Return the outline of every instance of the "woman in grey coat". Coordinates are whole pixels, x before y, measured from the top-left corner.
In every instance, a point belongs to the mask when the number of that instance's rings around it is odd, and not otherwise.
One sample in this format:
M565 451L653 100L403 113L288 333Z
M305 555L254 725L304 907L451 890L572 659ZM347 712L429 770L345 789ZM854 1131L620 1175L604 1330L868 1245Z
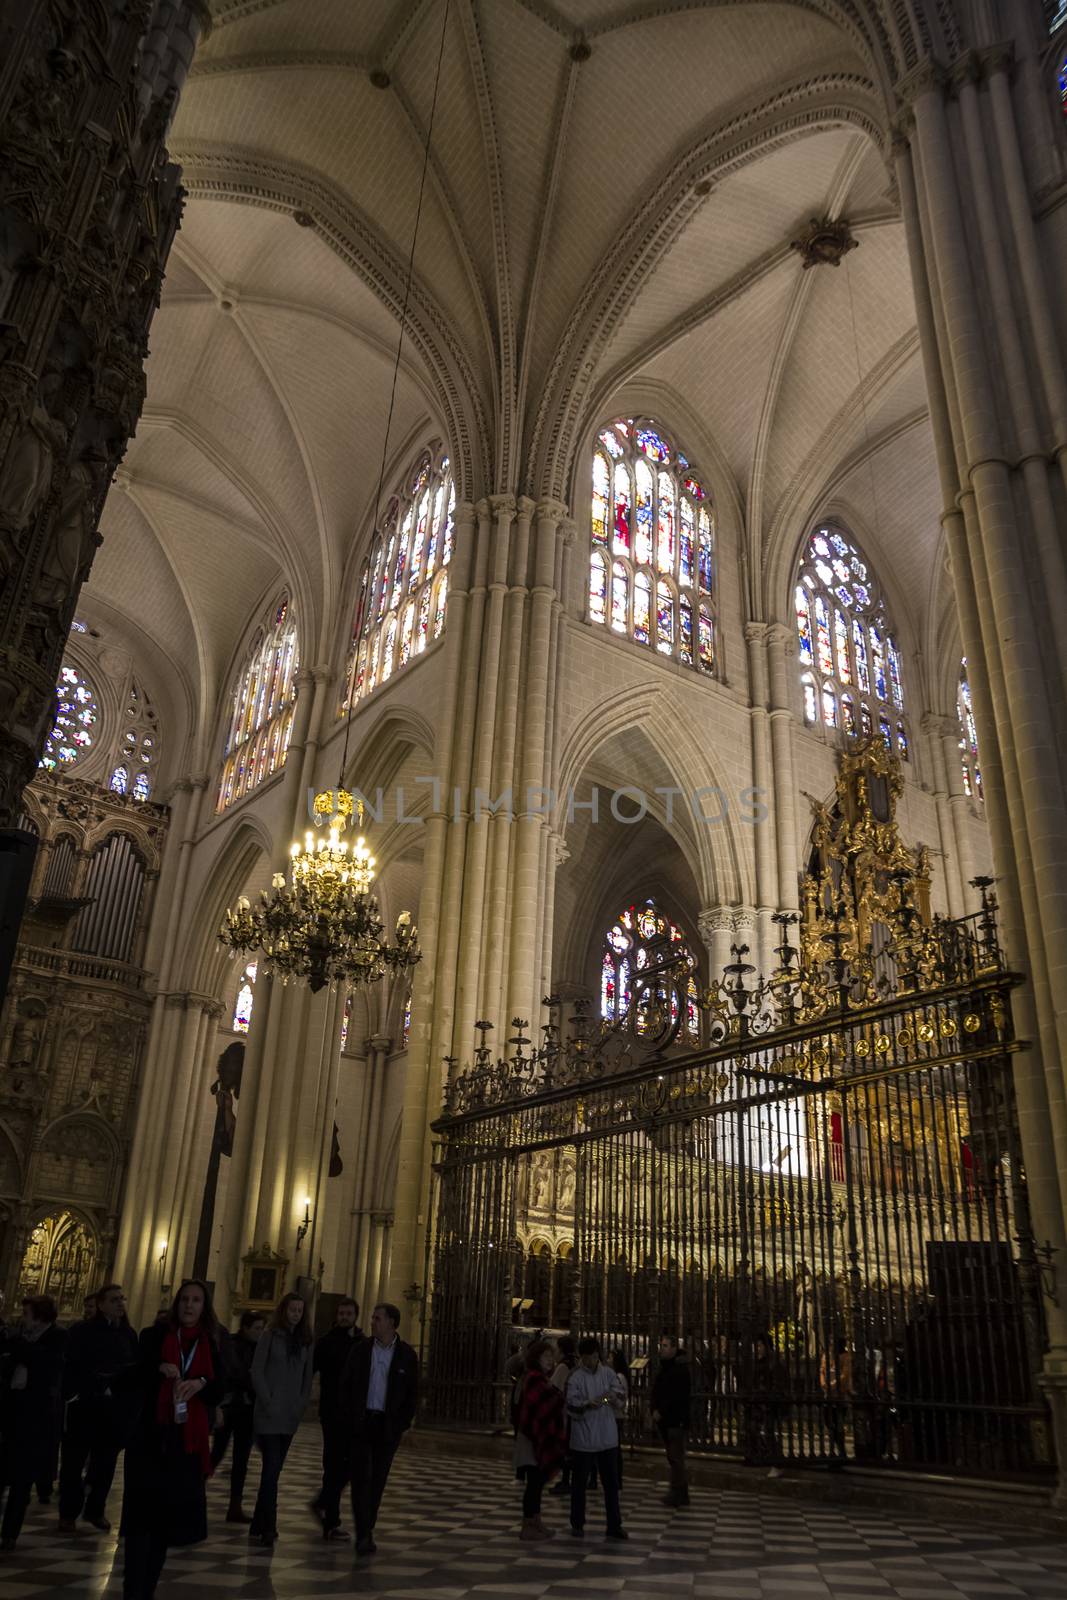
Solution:
M255 1397L252 1429L262 1457L261 1481L248 1536L269 1548L277 1540L277 1502L279 1477L292 1439L307 1406L312 1380L312 1335L304 1299L290 1292L283 1297L266 1332L259 1339L250 1371Z

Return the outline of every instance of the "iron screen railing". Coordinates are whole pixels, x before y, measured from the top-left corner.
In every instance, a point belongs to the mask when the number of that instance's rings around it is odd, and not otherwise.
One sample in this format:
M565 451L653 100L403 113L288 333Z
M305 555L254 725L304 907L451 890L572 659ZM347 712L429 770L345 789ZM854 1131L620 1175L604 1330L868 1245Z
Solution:
M428 1415L448 1424L487 1425L505 1420L508 1385L501 1383L509 1342L552 1320L634 1360L629 1436L654 1439L647 1394L662 1330L681 1336L693 1378L691 1446L759 1462L862 1463L978 1473L1032 1473L1051 1466L1046 1411L1035 1382L1044 1344L1039 1253L1031 1233L1012 1082L1011 986L988 913L923 932L925 955L899 951L891 983L837 968L815 984L785 961L790 978L719 1011L708 1047L682 1054L648 1022L589 1044L588 1029L567 1047L551 1025L544 1045L506 1060L491 1062L484 1037L472 1071L453 1079L438 1135L428 1374ZM570 1236L570 1254L532 1278L527 1247L532 1211L531 1161L573 1171L569 1205L554 1219Z

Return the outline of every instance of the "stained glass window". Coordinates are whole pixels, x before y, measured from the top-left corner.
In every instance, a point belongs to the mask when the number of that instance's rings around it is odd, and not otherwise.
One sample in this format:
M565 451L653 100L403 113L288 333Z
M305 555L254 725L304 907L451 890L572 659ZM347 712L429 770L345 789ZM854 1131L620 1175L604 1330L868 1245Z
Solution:
M661 653L673 654L674 642L674 598L668 584L661 580L657 586L657 648Z
M344 1052L347 1044L353 1001L353 995L351 991L346 995L343 1011L340 1033L340 1051Z
M694 551L694 518L692 502L684 496L681 503L679 557L679 574L681 583L691 585L693 581Z
M380 664L380 681L385 683L391 674L397 627L397 620L394 615L390 620L387 627L382 648Z
M627 569L621 561L616 560L613 564L612 576L611 625L614 631L624 634L627 630L627 618L629 587Z
M403 1018L401 1047L406 1049L409 1043L411 1023L411 1009L412 997L410 989L405 999Z
M692 604L688 596L683 593L680 598L679 605L679 659L685 664L692 664L693 660L692 651L693 647L692 636L693 629Z
M601 1014L608 1022L621 1022L628 1014L637 994L638 1013L633 1020L640 1033L642 1008L655 1003L668 1008L676 1019L682 1005L680 1036L699 1043L700 1032L696 977L697 965L681 929L662 913L654 898L625 906L605 934L601 968Z
M630 511L632 500L629 471L626 462L616 462L614 473L615 494L614 499L614 524L613 547L615 553L628 557L630 550Z
M115 792L131 794L135 800L142 801L149 797L159 756L160 736L156 711L150 698L138 680L131 678L122 706L121 731L115 753L116 764L110 786ZM120 789L116 780L119 773L125 774L124 786Z
M252 1016L254 1000L254 988L257 976L258 963L255 959L246 964L237 993L232 1022L232 1027L235 1032L248 1033Z
M446 573L442 573L438 581L436 597L436 604L434 616L433 633L434 639L440 637L444 628L446 612L448 579Z
M410 658L413 639L413 629L416 612L415 601L410 601L406 606L403 616L401 635L400 656L398 664L398 668L405 666Z
M715 669L714 526L710 498L688 461L660 426L647 419L617 419L598 434L592 462L589 621L600 626L610 620L612 629L677 660L712 674ZM610 572L596 563L596 554L609 542L613 559Z
M445 621L446 587L443 580L435 591L434 582L452 557L456 498L448 457L440 453L440 445L423 452L393 494L363 566L339 714L346 714L350 701L362 698L410 663L427 646L433 605L433 639L441 635ZM602 516L604 531L600 542L606 540L609 477L607 459L601 455L598 470L603 499ZM400 607L404 595L410 597L407 609Z
M883 714L892 711L899 717L905 710L901 655L888 618L884 597L867 560L843 529L826 525L814 529L804 547L794 597L805 723L840 730L846 738L870 737L876 720L882 736L904 761L909 758L910 744L905 722ZM810 668L818 668L820 683L813 678Z
M607 543L608 531L608 508L610 480L606 457L599 452L594 456L592 508L592 536L595 543L602 544Z
M845 684L851 684L852 676L848 640L848 629L840 608L834 609L835 654L839 681Z
M636 535L634 547L636 561L641 565L650 564L652 559L652 533L653 477L651 469L645 460L639 459L636 465Z
M964 657L961 662L957 698L957 712L960 729L959 746L961 757L964 791L968 795L979 799L983 797L981 773L979 762L977 731L967 673L967 661Z
M700 663L704 670L710 673L714 670L714 626L708 605L701 601L698 617L698 639Z
M127 791L129 780L128 770L125 766L119 765L113 771L109 783L109 790L124 796Z
M634 587L633 634L634 639L642 643L648 643L650 638L651 594L651 580L647 572L638 572Z
M232 694L230 715L216 809L221 812L247 794L284 763L291 731L298 653L298 637L294 612L288 597L283 595L274 605L255 632Z
M674 525L675 505L673 480L668 472L659 472L657 483L658 515L657 564L661 572L673 574L675 563L675 548Z
M1067 55L1062 60L1058 72L1058 84L1061 107L1063 114L1067 117Z
M590 560L589 614L591 621L601 624L606 622L607 571L605 558L600 551L593 551Z
M87 676L68 659L62 665L56 689L56 711L55 720L46 740L39 766L47 770L70 768L92 748L95 737L94 730L99 720L98 706L95 692Z
M809 672L802 676L802 685L804 705L804 719L807 724L814 725L819 720L818 713L816 691L814 679Z
M811 666L814 661L810 598L808 589L802 584L797 584L795 592L795 607L801 665Z

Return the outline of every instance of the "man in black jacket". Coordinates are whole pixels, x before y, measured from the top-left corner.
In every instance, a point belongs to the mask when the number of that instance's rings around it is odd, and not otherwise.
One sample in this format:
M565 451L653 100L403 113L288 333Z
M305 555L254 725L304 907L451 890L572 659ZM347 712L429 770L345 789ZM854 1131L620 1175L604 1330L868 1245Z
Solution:
M336 1306L334 1327L316 1342L312 1364L319 1377L319 1409L322 1434L322 1486L312 1508L322 1521L325 1538L342 1539L348 1537L340 1525L340 1500L348 1475L349 1447L349 1430L340 1411L340 1390L342 1375L356 1342L365 1338L357 1324L359 1306L352 1297L343 1297Z
M355 1345L342 1375L340 1409L349 1433L352 1502L357 1554L374 1554L376 1547L372 1533L393 1457L404 1432L410 1427L416 1414L418 1391L418 1360L415 1350L397 1336L401 1312L392 1304L376 1305L371 1318L371 1338L364 1338Z
M691 1379L689 1364L674 1335L664 1332L659 1341L660 1364L651 1391L652 1417L663 1438L670 1470L670 1489L663 1503L676 1507L688 1506L689 1502L689 1489L686 1465L686 1437L690 1419Z
M125 1297L121 1286L112 1284L101 1289L96 1296L97 1315L70 1328L67 1340L63 1395L67 1403L60 1472L59 1526L62 1533L75 1534L79 1515L103 1533L111 1530L104 1512L120 1451L124 1448L132 1421L131 1402L118 1379L138 1361L138 1341L126 1315Z
M33 1296L24 1301L22 1327L10 1331L4 1347L0 1401L0 1429L3 1437L2 1482L7 1485L7 1500L0 1535L0 1550L12 1551L21 1529L33 1482L44 1480L53 1459L60 1428L62 1378L66 1333L56 1327L57 1307L51 1297Z

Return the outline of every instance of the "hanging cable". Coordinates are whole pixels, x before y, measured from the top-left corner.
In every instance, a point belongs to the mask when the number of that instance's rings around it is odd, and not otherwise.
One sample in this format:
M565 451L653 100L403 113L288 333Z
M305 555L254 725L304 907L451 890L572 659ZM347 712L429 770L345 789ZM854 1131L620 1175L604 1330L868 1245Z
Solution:
M378 530L381 499L388 456L388 449L394 410L403 341L412 285L415 256L420 225L440 81L447 26L451 0L445 0L435 71L430 112L427 127L410 250L409 254L399 330L375 501L372 535ZM347 716L338 783L338 788L343 788L347 764L354 700L354 683L351 674L347 687ZM351 671L354 675L355 655Z

